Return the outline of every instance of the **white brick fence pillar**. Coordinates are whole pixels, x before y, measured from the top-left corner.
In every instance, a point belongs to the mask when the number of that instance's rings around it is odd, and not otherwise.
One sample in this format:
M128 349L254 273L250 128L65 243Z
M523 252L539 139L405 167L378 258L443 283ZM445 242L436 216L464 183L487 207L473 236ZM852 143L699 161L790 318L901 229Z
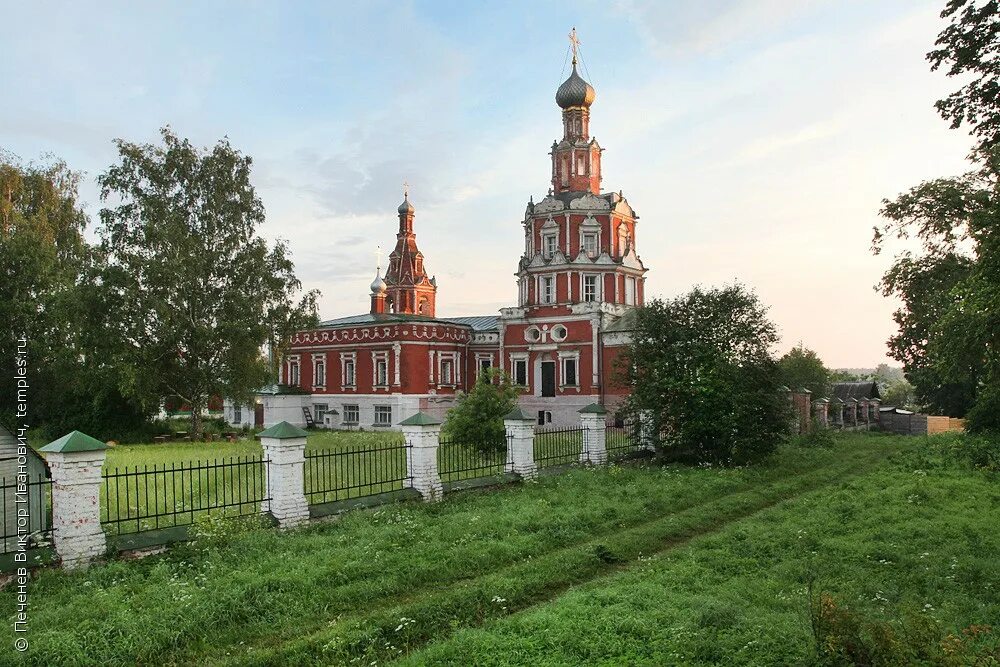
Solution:
M534 460L534 427L536 422L535 418L525 414L519 407L516 407L504 417L504 423L509 449L506 470L517 474L524 479L533 479L537 474L537 467Z
M41 452L46 452L52 479L52 508L54 543L56 551L66 569L86 568L93 558L103 556L106 552L106 539L101 525L99 494L107 445L78 431L75 431L41 448Z
M814 400L812 405L815 419L818 428L824 429L829 428L829 417L828 413L829 405L829 400L825 398Z
M411 478L412 488L417 490L425 501L437 501L443 497L443 486L439 475L437 458L441 428L440 421L424 413L419 412L399 423L408 445L406 449L408 474Z
M259 433L265 459L269 461L266 468L266 489L269 502L262 503L262 511L269 511L281 528L290 528L306 522L309 518L309 509L304 488L304 452L308 433L302 429L287 422L283 421Z
M607 464L608 458L606 443L606 416L607 412L603 406L595 403L583 408L579 411L583 433L583 448L580 458L582 464L587 462L599 465Z
M655 452L658 440L654 428L653 412L649 410L641 410L638 414L639 423L635 426L635 430L638 434L640 442L640 449Z

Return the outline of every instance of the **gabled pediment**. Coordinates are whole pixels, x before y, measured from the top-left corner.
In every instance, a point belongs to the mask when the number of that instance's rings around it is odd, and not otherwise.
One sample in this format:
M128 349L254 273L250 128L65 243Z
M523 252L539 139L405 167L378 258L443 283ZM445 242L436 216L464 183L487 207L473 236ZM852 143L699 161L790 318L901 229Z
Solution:
M628 252L622 260L622 265L628 268L644 271L646 270L640 259L633 248L630 247Z
M615 205L613 210L618 213L633 218L635 217L634 211L625 199L620 199Z
M536 214L550 212L561 211L565 209L563 202L555 198L550 195L545 197L541 202L535 204L533 212Z
M570 202L570 209L577 210L610 210L610 203L606 200L589 193L587 193L582 196L575 199Z
M552 229L558 230L559 226L557 222L553 218L549 217L546 221L541 227L541 230L544 231Z

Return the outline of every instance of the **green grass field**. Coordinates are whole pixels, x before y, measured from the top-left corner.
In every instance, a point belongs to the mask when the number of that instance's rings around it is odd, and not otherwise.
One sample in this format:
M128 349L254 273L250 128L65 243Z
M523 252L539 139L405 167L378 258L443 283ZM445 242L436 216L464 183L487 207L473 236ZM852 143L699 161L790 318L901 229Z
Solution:
M408 503L346 514L340 520L286 533L268 529L237 530L237 522L213 523L193 542L140 561L115 560L79 574L44 570L30 585L30 649L24 662L39 665L127 664L256 665L315 664L615 664L812 664L815 656L810 623L808 585L871 618L895 621L913 614L931 620L944 636L977 623L999 627L1000 492L995 475L960 468L921 453L934 447L928 439L859 434L838 436L834 448L785 447L767 464L735 470L643 465L573 470L532 483L452 495L436 505ZM994 633L979 637L985 651L1000 647ZM0 593L5 608L14 609L14 591Z

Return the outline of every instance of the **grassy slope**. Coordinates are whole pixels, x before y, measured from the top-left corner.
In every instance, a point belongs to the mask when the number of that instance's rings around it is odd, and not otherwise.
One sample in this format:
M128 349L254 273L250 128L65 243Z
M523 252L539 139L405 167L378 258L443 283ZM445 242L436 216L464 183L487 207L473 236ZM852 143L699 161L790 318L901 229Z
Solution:
M995 478L946 467L916 468L914 457L906 457L896 465L781 504L691 542L687 547L639 560L621 574L587 584L551 602L475 629L467 629L407 657L406 664L502 665L507 664L800 664L813 659L808 610L807 581L816 589L832 592L846 605L875 619L896 620L903 616L925 614L936 620L946 634L974 624L1000 625L1000 498ZM1000 637L993 636L986 645L1000 646Z
M811 500L810 492L879 466L886 453L899 447L900 440L864 436L844 439L835 450L786 450L772 465L746 470L658 469L581 470L522 487L458 495L436 506L404 505L351 514L341 521L287 534L261 530L222 541L205 540L141 562L113 562L80 574L45 572L32 585L32 648L28 661L36 664L135 663L342 663L359 657L380 662L410 650L414 662L578 662L583 655L595 659L632 655L660 663L673 650L695 652L693 629L720 626L720 641L704 642L737 656L739 641L773 642L799 655L806 649L800 572L810 557L835 583L858 575L843 562L827 562L831 538L815 523L832 511L853 531L870 525L864 488L839 490L837 504ZM876 508L927 512L929 521L976 494L980 511L997 500L975 477L939 478L936 472L924 482L930 490L927 505L882 502ZM942 601L945 622L996 619L996 608L956 612ZM967 560L969 541L983 532L976 522L965 530L951 526L953 548ZM869 552L851 555L859 540L844 532L847 561L867 567ZM937 549L926 535L915 543L938 559ZM800 549L822 537L824 544L815 556ZM801 540L789 524L808 522ZM14 608L11 591L0 593L5 608ZM882 516L875 525L882 530L905 530L888 524ZM651 560L644 556L666 548L671 555ZM883 575L892 581L899 569L884 565ZM896 536L897 548L918 548ZM766 618L768 635L754 630ZM574 627L588 628L581 641ZM525 607L531 610L493 622ZM893 584L908 592L909 583Z

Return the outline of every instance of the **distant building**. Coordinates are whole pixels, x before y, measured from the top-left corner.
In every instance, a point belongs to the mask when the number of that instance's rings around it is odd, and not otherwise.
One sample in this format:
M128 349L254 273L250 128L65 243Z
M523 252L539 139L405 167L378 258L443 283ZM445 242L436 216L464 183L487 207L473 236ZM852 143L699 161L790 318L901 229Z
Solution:
M877 382L871 381L863 382L846 382L834 383L831 388L833 396L845 402L852 399L860 401L875 399L881 400L881 396L879 390Z
M523 387L520 408L538 417L538 423L576 424L578 409L596 401L612 407L624 396L626 389L614 381L615 362L631 333L629 313L644 302L645 268L637 252L637 215L621 192L601 192L603 150L589 132L590 110L597 93L578 73L575 53L570 77L556 91L556 101L562 112L563 137L551 145L551 184L547 195L537 202L530 198L523 216L524 253L517 262L518 303L491 315L445 318L436 316L437 280L428 272L414 232L415 209L406 194L397 211L399 227L384 277L378 268L370 290L370 312L323 321L318 328L296 333L280 365L280 389L262 393L257 421L266 427L282 420L305 425L305 407L315 422L337 428L390 428L419 410L441 417L455 404L456 392L470 389L484 369L501 368ZM226 405L226 418L232 423L247 423L252 409Z

